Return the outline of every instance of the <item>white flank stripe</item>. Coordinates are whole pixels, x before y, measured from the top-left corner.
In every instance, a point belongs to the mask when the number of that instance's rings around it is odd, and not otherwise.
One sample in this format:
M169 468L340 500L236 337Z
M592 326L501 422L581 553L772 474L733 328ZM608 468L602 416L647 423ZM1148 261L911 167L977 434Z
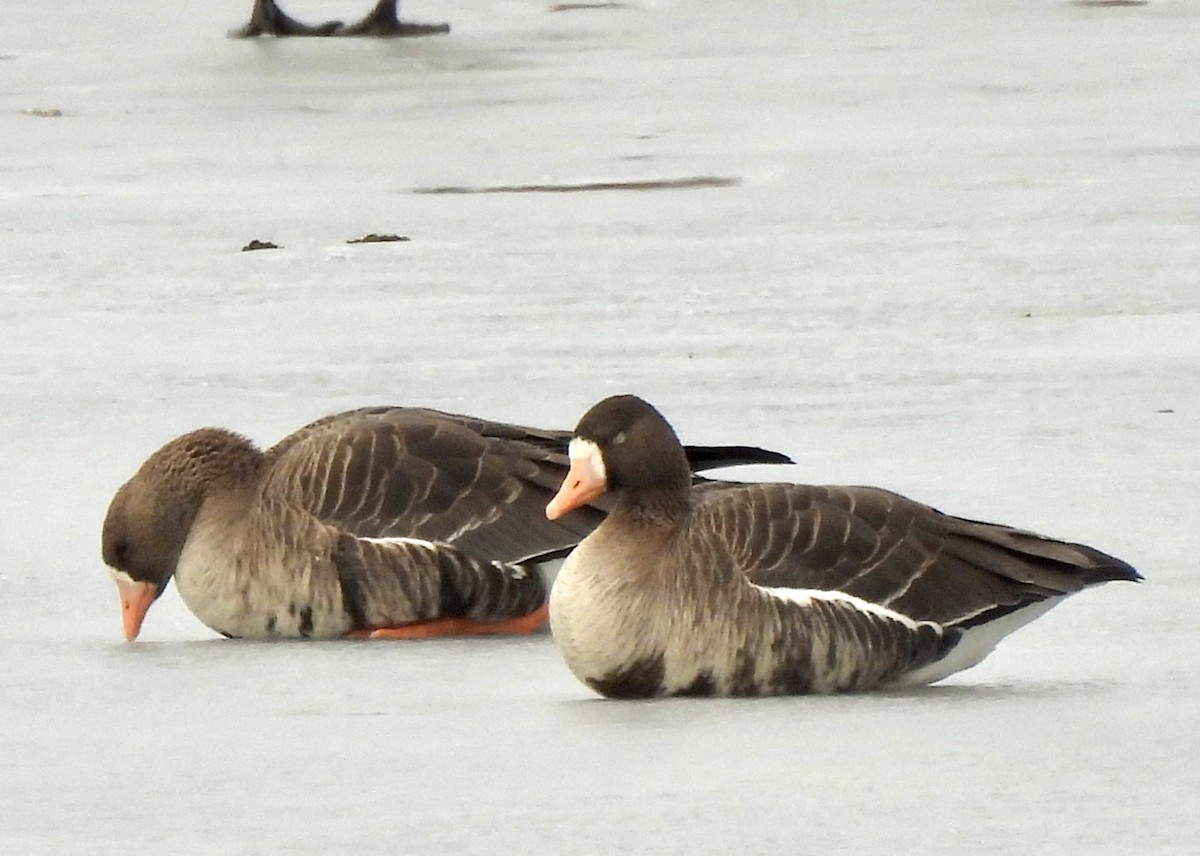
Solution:
M810 605L812 600L821 600L833 603L843 603L861 612L895 621L915 630L923 624L934 626L931 622L919 622L907 616L888 608L842 592L836 591L756 586L756 587L773 597L805 606Z
M402 544L416 546L430 550L434 550L438 549L440 545L434 543L426 540L407 537L385 537L381 538L369 537L362 537L358 540L380 544Z

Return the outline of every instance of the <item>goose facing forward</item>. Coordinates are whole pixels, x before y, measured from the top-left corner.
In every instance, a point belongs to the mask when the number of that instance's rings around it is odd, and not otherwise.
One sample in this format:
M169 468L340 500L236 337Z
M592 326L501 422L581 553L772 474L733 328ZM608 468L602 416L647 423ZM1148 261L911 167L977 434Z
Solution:
M248 638L370 636L400 638L487 633L528 633L545 625L547 592L541 566L564 555L604 517L604 503L592 504L553 524L541 512L569 467L565 451L570 435L417 408L378 407L331 415L301 428L264 452L240 435L219 428L201 428L169 442L153 454L113 497L102 530L102 555L119 590L126 639L137 637L148 609L174 578L184 603L205 624L225 636ZM745 463L786 462L785 456L750 447L688 448L695 470Z
M631 698L676 695L742 696L834 692L931 683L982 661L1000 639L1077 590L1109 581L1141 579L1130 565L1087 546L1050 539L1023 530L953 517L889 491L868 487L714 483L692 487L682 447L670 425L650 404L631 395L598 402L580 421L570 445L571 471L545 513L554 520L610 492L616 499L608 518L571 553L556 578L550 598L550 627L567 665L579 679L603 696Z

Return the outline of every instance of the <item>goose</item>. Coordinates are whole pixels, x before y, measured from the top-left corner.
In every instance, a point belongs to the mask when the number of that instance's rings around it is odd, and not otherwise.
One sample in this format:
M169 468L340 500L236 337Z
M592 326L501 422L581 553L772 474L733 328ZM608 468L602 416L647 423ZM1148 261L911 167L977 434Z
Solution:
M397 12L397 0L379 0L369 13L357 23L347 25L338 20L327 21L317 25L307 25L288 15L280 9L274 0L255 0L250 19L245 25L230 32L230 36L237 38L251 38L263 35L272 35L277 37L304 36L321 37L338 36L410 37L447 33L451 29L448 23L427 24L400 21Z
M225 636L249 638L367 636L393 638L532 632L546 623L545 573L604 517L606 502L591 503L552 523L541 512L567 469L567 434L418 408L370 407L327 416L302 427L264 452L240 434L218 428L201 428L178 437L155 451L114 495L103 524L100 550L120 593L125 639L136 639L148 610L173 578L184 603L206 625ZM748 446L689 446L689 466L701 470L738 464L787 462L786 456Z
M609 494L616 498L607 518L570 553L554 582L549 604L550 629L567 667L588 687L606 697L738 696L841 692L929 684L979 663L1003 637L1078 590L1113 580L1139 581L1142 576L1127 563L1085 545L1052 539L1019 529L955 517L882 488L775 483L691 485L685 454L671 426L654 406L631 394L601 400L582 417L569 444L570 472L545 512L554 521Z

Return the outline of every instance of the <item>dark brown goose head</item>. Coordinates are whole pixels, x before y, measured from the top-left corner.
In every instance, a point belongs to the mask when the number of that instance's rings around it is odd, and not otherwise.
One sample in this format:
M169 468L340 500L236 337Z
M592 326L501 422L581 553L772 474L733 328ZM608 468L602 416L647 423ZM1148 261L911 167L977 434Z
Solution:
M214 488L237 485L254 476L263 457L245 437L220 429L205 427L170 441L150 456L129 481L118 490L110 504L102 530L102 555L118 587L122 606L125 639L135 640L148 609L166 588L173 574L195 517L206 497Z
M606 491L622 492L622 501L656 504L666 508L687 504L691 475L685 452L671 426L652 405L632 394L607 398L595 405L580 419L570 446L570 471L558 493L545 510L551 520L591 501Z

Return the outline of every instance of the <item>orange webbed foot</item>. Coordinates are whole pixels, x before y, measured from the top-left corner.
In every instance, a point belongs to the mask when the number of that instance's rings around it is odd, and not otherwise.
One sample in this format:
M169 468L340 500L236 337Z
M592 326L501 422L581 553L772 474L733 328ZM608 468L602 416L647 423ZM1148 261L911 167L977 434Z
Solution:
M545 626L548 618L548 603L543 603L539 608L528 614L495 622L482 622L465 618L453 617L441 618L395 626L371 628L354 631L348 635L352 638L387 639L421 639L446 637L482 635L525 635L535 632Z

